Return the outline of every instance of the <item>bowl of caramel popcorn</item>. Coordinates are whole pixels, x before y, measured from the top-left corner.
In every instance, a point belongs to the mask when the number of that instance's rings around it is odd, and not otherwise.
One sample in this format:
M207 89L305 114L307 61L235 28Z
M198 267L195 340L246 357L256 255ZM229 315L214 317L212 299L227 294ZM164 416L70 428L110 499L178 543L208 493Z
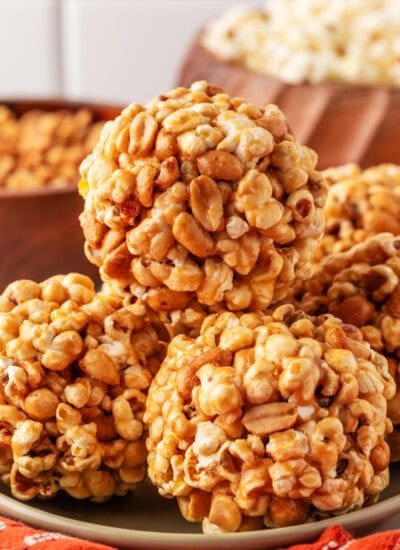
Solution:
M284 113L273 103L261 108L203 80L158 96L144 105L133 103L104 125L95 146L80 165L79 192L83 198L80 220L86 256L103 283L97 288L92 278L72 270L35 281L27 277L9 283L0 298L0 510L40 525L125 547L187 548L272 548L315 538L326 526L339 522L355 531L372 527L400 511L400 473L396 462L400 457L399 375L400 339L400 228L398 224L399 167L387 163L364 170L354 163L319 172L317 152L296 140Z
M93 274L81 251L82 240L76 219L83 206L77 192L77 183L79 179L79 166L84 157L90 152L99 136L104 121L115 116L120 110L114 106L84 105L72 102L39 100L29 101L4 101L0 103L0 252L3 259L0 274L0 288L17 278L28 277L40 279L58 271L69 269L82 270Z
M209 22L194 40L182 65L178 82L183 85L203 78L224 86L229 93L245 97L259 105L276 104L285 112L298 139L318 152L320 169L340 165L355 161L365 167L388 162L399 162L400 146L396 138L399 121L400 83L399 42L400 25L396 0L368 0L325 2L318 0L268 0L255 7L232 3L220 16Z

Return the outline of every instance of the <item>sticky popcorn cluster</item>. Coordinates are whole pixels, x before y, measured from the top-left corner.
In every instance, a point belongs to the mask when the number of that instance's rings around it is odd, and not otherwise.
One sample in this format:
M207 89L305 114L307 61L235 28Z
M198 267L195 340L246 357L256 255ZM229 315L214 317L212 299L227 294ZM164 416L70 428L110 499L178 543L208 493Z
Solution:
M315 169L317 157L312 150L297 143L291 134L284 116L275 105L261 109L238 98L231 98L220 89L205 82L196 82L189 89L179 88L150 102L144 107L134 104L127 107L115 121L107 124L94 151L81 166L81 191L86 201L81 223L85 236L87 257L100 268L101 278L117 292L126 289L129 295L141 300L160 316L173 335L186 326L199 328L205 315L216 310L260 310L284 298L295 278L303 277L309 269L309 261L323 229L323 207L326 196L325 181Z
M326 169L323 173L329 185L329 191L324 209L326 224L324 234L314 253L313 261L317 264L323 260L329 254L342 252L359 243L363 242L370 236L384 232L390 232L396 235L400 235L400 167L392 164L384 164L372 167L362 171L357 164L349 164L341 167Z
M145 441L146 429L143 420L146 393L152 377L162 359L163 349L156 334L147 320L145 310L136 306L124 307L117 298L95 294L93 282L85 276L72 273L65 276L55 276L39 284L28 280L15 282L8 286L0 298L0 478L9 485L14 496L23 500L39 496L47 498L62 490L77 498L89 498L100 503L114 494L124 494L144 478L146 455Z
M190 521L203 521L204 532L220 531L225 532L265 526L281 526L301 523L318 514L343 512L357 508L374 499L388 483L389 446L384 440L385 432L391 431L391 423L386 416L386 400L394 397L395 387L385 358L374 351L358 329L329 315L312 317L287 305L276 308L271 314L254 313L239 315L227 312L209 316L203 324L200 336L196 340L183 335L175 338L169 346L167 356L150 387L144 420L149 424L148 451L149 477L165 497L177 496L182 514Z
M330 255L304 285L299 305L305 311L315 314L328 312L358 327L366 340L370 342L374 349L387 357L391 372L398 386L400 381L400 237L389 233L382 233L371 237L344 252ZM400 390L388 404L388 414L395 426L400 425L399 405L400 401ZM400 460L400 446L399 433L397 428L389 438L392 444L392 460Z

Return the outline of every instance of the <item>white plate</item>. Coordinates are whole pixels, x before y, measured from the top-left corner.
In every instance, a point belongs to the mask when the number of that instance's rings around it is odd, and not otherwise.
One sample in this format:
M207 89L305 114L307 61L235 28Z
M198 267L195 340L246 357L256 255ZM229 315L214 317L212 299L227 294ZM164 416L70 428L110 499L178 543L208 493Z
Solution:
M175 501L162 498L150 484L144 484L136 492L125 497L116 497L104 504L98 504L77 500L61 495L51 500L42 501L38 500L22 503L10 497L6 488L0 488L0 513L48 530L53 530L113 545L119 548L151 549L230 549L268 549L312 540L328 526L334 524L339 524L357 534L369 532L396 514L400 512L400 463L391 467L391 480L390 485L383 494L379 503L355 512L321 521L297 526L249 532L218 535L202 535L199 525L186 522L180 515Z

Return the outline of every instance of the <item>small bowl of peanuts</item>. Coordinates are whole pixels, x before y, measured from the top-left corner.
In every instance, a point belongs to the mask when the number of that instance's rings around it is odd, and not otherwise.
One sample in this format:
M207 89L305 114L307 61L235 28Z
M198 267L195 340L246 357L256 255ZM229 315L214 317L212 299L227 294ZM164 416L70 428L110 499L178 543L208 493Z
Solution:
M317 0L294 2L290 0L271 0L255 9L244 5L230 7L217 18L210 21L195 38L184 59L178 81L184 87L196 80L205 79L223 87L230 94L244 97L258 105L275 104L286 114L296 138L302 143L318 151L320 169L354 162L366 167L387 162L398 162L400 155L400 143L396 138L399 123L400 81L400 67L394 39L399 33L396 0L387 0L377 3L371 0L350 7L346 0L322 3Z
M112 106L86 104L57 100L5 100L0 102L0 253L3 260L0 272L0 289L16 278L27 277L38 279L51 275L55 271L64 271L70 268L90 274L94 274L82 251L83 242L77 218L82 208L82 201L77 192L78 171L80 162L92 149L100 134L104 121L116 116L120 108Z

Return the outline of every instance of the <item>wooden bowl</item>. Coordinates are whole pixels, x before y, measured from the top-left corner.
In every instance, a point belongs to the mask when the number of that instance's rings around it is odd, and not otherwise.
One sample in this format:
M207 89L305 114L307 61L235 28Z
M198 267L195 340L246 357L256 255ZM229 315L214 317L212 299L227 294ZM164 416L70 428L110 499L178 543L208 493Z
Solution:
M83 201L78 193L76 183L68 183L63 188L40 188L36 190L20 191L0 189L0 293L8 283L21 278L39 281L55 274L76 271L97 278L97 268L89 263L84 254L83 249L84 240L79 223L78 217L83 208ZM121 112L121 107L117 106L73 102L58 100L25 100L17 101L0 99L0 103L6 105L19 115L33 109L52 111L61 109L76 110L87 107L93 114L94 120L105 121L115 117Z
M194 81L203 79L223 87L228 94L242 97L261 106L271 103L277 104L285 114L299 142L308 145L317 151L319 156L319 169L351 162L358 162L364 167L386 162L400 163L400 139L398 139L398 129L400 125L400 88L389 86L376 86L334 83L292 85L284 83L276 78L258 74L235 64L219 60L203 47L200 35L196 37L187 54L182 65L179 78L179 85L188 86Z

